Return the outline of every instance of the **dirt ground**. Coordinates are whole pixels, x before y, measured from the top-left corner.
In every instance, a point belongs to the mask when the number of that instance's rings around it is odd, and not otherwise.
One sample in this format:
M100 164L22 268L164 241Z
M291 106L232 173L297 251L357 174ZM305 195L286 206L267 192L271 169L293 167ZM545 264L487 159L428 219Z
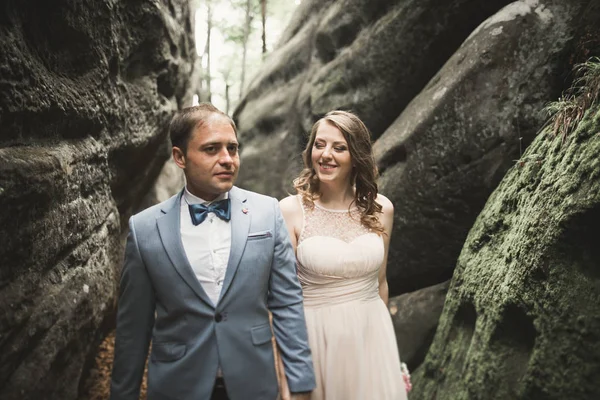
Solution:
M79 400L105 400L109 398L110 382L114 349L114 330L107 337L100 345L95 361L94 365L90 371L90 375L86 381L84 393L79 398ZM141 387L140 400L146 399L146 372Z

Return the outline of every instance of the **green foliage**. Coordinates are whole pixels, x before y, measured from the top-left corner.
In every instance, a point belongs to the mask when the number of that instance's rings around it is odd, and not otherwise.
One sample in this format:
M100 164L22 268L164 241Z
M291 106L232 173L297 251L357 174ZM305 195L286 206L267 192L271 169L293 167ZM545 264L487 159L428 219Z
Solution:
M222 34L226 42L232 43L238 45L242 45L244 40L244 27L243 23L239 23L242 21L242 17L245 13L246 4L246 0L230 0L226 2L233 12L224 18L221 18L215 21L215 26ZM252 7L251 14L260 11L254 9L257 7ZM236 19L231 17L235 14L239 15ZM252 6L258 1L253 1Z
M575 82L574 86L578 87L583 99L586 110L593 105L598 100L600 93L600 57L594 57L585 62L577 65L574 67L579 77Z

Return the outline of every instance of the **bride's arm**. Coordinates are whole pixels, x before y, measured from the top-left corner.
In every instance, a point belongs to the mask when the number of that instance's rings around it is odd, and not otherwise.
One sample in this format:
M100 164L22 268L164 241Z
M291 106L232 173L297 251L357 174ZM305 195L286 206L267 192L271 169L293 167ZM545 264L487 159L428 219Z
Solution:
M389 199L378 193L377 202L382 205L382 214L378 217L384 228L383 240L384 242L384 259L379 271L379 295L387 306L388 303L389 292L386 271L390 241L393 225L393 219L394 209L393 205Z

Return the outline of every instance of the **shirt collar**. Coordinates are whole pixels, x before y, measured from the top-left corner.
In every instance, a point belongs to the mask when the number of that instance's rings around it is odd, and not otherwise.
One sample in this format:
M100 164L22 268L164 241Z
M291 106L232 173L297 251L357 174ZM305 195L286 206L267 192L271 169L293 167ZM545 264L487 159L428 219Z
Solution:
M229 192L222 193L213 200L212 201L208 201L196 196L189 192L187 187L186 185L184 192L183 197L184 195L184 200L189 204L209 204L216 201L223 200L229 198Z

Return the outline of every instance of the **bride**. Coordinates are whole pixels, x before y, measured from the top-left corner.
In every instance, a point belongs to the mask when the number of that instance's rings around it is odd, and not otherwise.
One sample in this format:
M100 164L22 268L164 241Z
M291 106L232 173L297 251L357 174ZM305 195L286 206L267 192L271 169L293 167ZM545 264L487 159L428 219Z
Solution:
M310 400L393 400L406 399L408 376L403 376L392 322L387 308L388 292L386 265L394 212L392 203L377 191L377 169L374 162L370 133L362 121L353 113L342 111L331 111L314 124L307 146L303 153L304 169L294 183L297 194L283 199L280 204L297 258L299 279L303 287L305 314L317 383Z

